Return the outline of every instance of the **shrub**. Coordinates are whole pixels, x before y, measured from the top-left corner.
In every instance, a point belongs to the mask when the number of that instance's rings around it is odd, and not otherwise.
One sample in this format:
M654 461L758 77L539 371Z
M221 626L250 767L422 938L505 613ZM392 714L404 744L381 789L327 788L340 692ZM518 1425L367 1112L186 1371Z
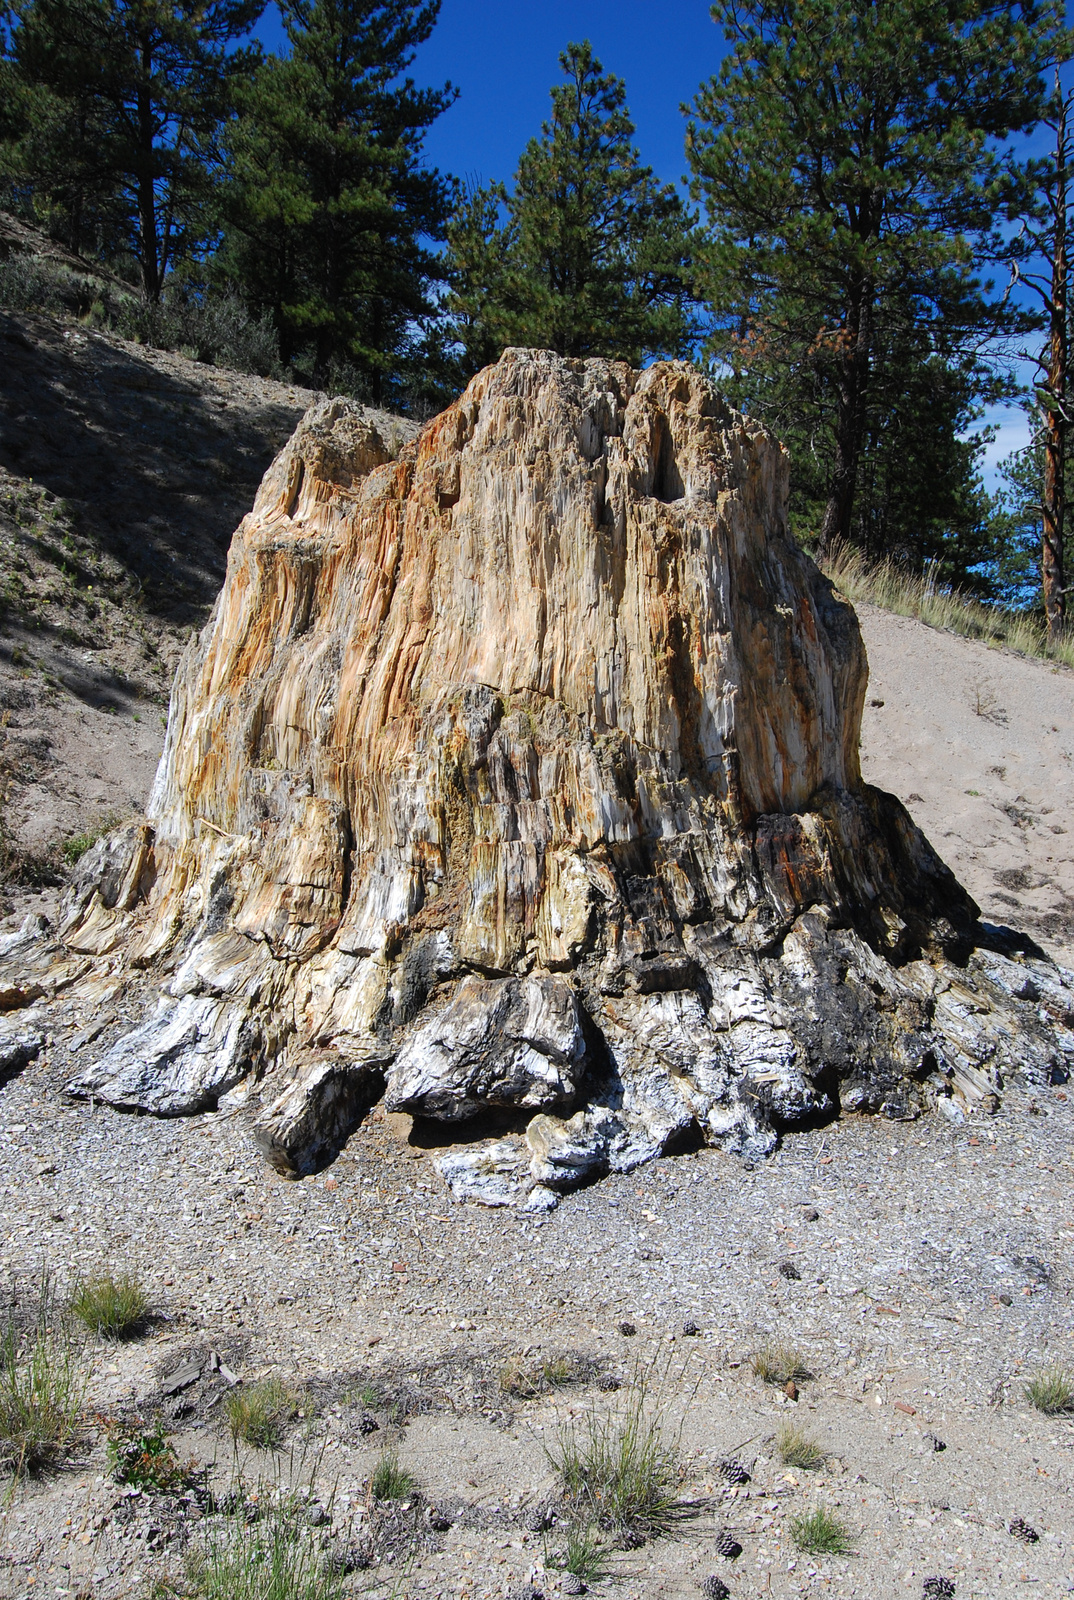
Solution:
M812 1376L801 1352L793 1346L780 1342L767 1343L751 1354L749 1359L752 1370L764 1383L783 1387L789 1380L801 1381Z
M100 1336L117 1339L133 1336L143 1328L150 1302L147 1292L133 1275L108 1273L94 1276L78 1284L71 1299L70 1310L87 1328Z
M286 1425L295 1415L297 1404L293 1391L278 1378L270 1378L230 1391L225 1402L226 1414L233 1438L259 1448L278 1449L282 1443Z
M648 1405L647 1385L643 1380L632 1389L624 1405L603 1415L592 1413L579 1425L572 1420L560 1428L555 1444L545 1451L567 1494L578 1504L590 1507L600 1526L614 1530L619 1535L645 1536L667 1528L673 1520L679 1471L678 1447L667 1438L664 1417Z
M810 1512L798 1514L789 1519L789 1531L794 1542L799 1549L812 1554L847 1554L853 1550L853 1540L849 1529L834 1513L823 1507L819 1507Z
M61 1458L74 1441L88 1381L88 1371L67 1333L49 1327L47 1300L30 1339L21 1341L10 1323L0 1343L0 1464L16 1473L40 1470Z
M804 1470L818 1470L826 1460L824 1452L812 1437L803 1428L791 1423L782 1423L778 1429L776 1443L780 1458L785 1465Z
M400 1464L396 1450L388 1450L383 1453L375 1465L370 1481L370 1489L375 1499L382 1501L404 1499L416 1489L416 1481L412 1473Z
M1057 1364L1042 1369L1031 1378L1025 1387L1025 1396L1036 1409L1047 1415L1056 1415L1074 1411L1074 1374L1068 1369Z
M108 1437L107 1452L109 1468L116 1483L130 1485L156 1493L179 1493L188 1488L195 1475L194 1468L181 1464L161 1425L149 1427L139 1417L128 1421L107 1424Z

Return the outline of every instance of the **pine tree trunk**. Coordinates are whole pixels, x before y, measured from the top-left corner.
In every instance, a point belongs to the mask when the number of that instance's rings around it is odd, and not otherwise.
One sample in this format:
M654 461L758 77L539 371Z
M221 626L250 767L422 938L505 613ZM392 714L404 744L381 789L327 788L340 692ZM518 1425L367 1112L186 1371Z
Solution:
M865 426L866 403L870 365L872 322L872 297L867 283L860 282L854 286L842 355L835 434L835 457L817 549L818 558L824 558L835 543L849 539L858 472Z
M1057 136L1057 158L1052 285L1050 302L1047 401L1045 412L1045 465L1043 503L1041 574L1048 638L1054 644L1063 630L1065 614L1064 534L1065 510L1066 398L1067 362L1068 357L1067 312L1068 271L1066 237L1067 190L1066 101L1060 103Z
M159 300L161 287L159 270L153 162L154 157L152 104L149 86L152 72L152 47L148 39L142 36L142 80L137 92L138 155L137 201L143 288L147 298L152 302Z

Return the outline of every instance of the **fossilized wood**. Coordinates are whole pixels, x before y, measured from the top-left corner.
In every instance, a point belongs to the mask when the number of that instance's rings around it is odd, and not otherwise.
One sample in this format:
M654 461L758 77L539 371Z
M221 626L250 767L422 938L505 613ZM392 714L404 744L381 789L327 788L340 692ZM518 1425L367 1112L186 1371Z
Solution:
M776 440L728 409L696 370L663 362L639 374L619 364L511 350L395 459L343 401L310 413L275 463L232 544L225 584L211 622L187 651L174 686L165 751L144 825L103 841L83 858L60 935L68 951L160 971L161 1011L85 1069L74 1091L174 1114L244 1093L262 1146L280 1167L303 1173L330 1158L371 1099L449 1123L493 1107L522 1119L492 1150L444 1162L449 1183L536 1204L603 1169L628 1167L693 1136L754 1156L771 1148L781 1127L849 1108L911 1116L937 1096L981 1097L1012 1071L1062 1072L1073 1055L1074 980L1044 960L989 948L973 904L895 799L861 784L857 752L867 668L855 614L786 535L786 458Z

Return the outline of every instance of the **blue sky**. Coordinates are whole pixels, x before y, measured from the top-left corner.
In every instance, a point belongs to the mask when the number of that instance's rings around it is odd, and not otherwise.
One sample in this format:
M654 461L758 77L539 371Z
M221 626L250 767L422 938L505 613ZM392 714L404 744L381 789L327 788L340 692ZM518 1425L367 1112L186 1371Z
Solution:
M449 80L460 90L458 100L430 129L425 147L430 164L464 179L510 181L523 147L549 113L549 88L559 79L558 56L568 42L589 39L605 69L624 79L640 155L664 181L679 182L685 174L683 102L689 101L703 81L717 72L726 47L721 30L711 19L708 0L549 0L521 4L502 0L442 0L440 18L429 40L419 49L411 72L419 84L438 86ZM995 489L997 462L1028 440L1025 415L1017 408L995 407L985 419L999 430L985 457L985 483ZM270 6L256 32L268 50L286 45L275 9Z

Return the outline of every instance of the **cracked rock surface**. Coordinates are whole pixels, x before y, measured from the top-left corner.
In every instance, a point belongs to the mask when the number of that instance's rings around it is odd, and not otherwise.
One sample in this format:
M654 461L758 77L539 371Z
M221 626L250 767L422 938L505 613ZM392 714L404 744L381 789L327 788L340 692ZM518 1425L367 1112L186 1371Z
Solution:
M851 1109L909 1119L939 1100L953 1116L1003 1090L1008 1076L1061 1082L1074 1060L1074 980L1029 943L980 924L977 909L896 799L862 783L857 751L868 670L855 614L787 536L785 452L764 430L729 411L700 373L678 362L647 369L511 350L393 459L370 420L338 399L313 409L275 462L235 537L217 610L184 656L173 691L166 746L145 820L107 838L83 857L54 948L38 950L37 964L84 961L101 983L146 970L161 984L159 1007L80 1070L74 1092L171 1115L242 1103L261 1147L280 1170L306 1174L333 1158L373 1101L449 1126L489 1113L508 1119L497 1140L440 1163L451 1188L539 1209L584 1180L701 1141L753 1159L772 1151L781 1130ZM24 955L4 986L30 982L34 961Z

